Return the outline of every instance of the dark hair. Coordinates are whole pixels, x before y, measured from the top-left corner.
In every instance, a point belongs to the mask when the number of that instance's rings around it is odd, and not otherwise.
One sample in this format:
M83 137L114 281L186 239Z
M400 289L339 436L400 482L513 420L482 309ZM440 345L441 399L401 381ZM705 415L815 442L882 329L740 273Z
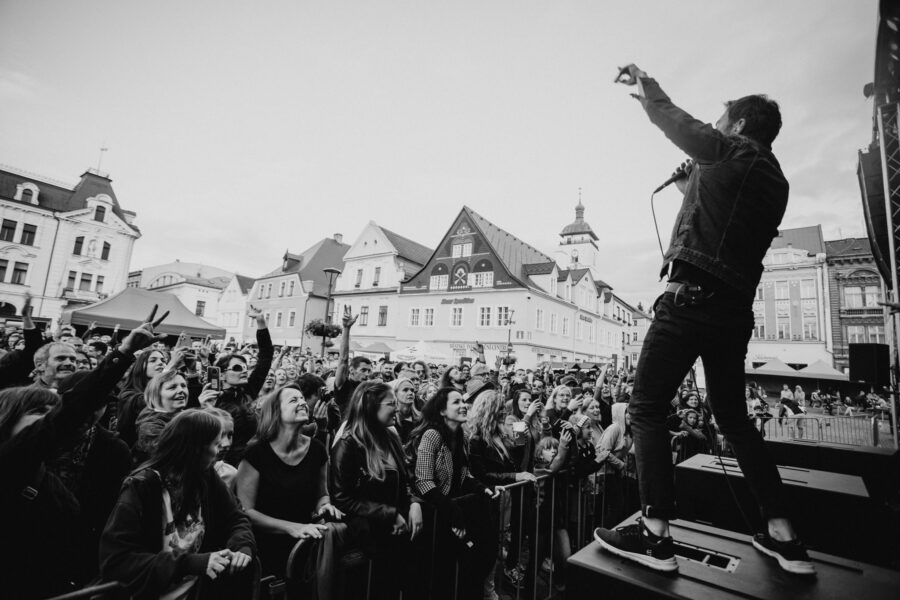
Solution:
M165 353L159 350L149 349L138 354L129 371L125 388L127 390L133 390L142 394L144 393L150 379L146 374L146 365L151 355L155 352L161 353L165 361Z
M344 437L350 437L358 443L366 457L366 461L368 473L375 479L382 481L385 477L384 459L393 448L394 440L388 430L378 419L378 413L382 402L386 396L393 393L392 386L379 382L363 382L355 389L350 401Z
M438 384L440 388L448 388L455 389L454 383L450 377L450 373L455 369L459 370L459 367L455 365L449 365L444 371L441 376Z
M12 435L12 431L21 418L30 414L45 414L52 407L58 404L60 399L59 395L48 389L31 386L10 388L0 391L0 444L6 443Z
M258 400L259 412L256 434L250 443L263 442L267 442L275 439L281 430L281 393L286 390L291 389L299 391L306 401L306 397L301 389L296 383L290 383L275 389L262 397Z
M222 372L223 371L227 370L230 363L232 359L237 359L241 361L246 365L248 364L246 359L244 355L236 353L229 353L221 356L215 361L215 366L219 368Z
M368 363L371 367L372 362L369 358L362 356L354 356L350 362L350 367L357 370L362 363Z
M532 394L529 387L520 387L511 394L510 400L512 401L512 412L516 417L517 419L522 420L525 418L525 414L521 411L518 404L519 398L522 393L527 393L533 399Z
M458 389L451 387L441 387L430 400L426 402L421 411L422 417L420 422L413 430L410 435L410 453L414 461L420 440L425 432L434 428L440 435L445 444L452 450L453 455L454 467L458 468L467 463L467 455L465 445L465 439L462 426L458 428L454 434L447 425L441 412L445 410L451 393L461 393Z
M741 135L751 138L769 148L781 129L782 120L778 104L774 100L770 100L766 95L759 94L746 96L736 100L725 102L726 112L729 122L733 123L740 119L745 119L745 124Z
M187 515L196 513L205 490L206 480L202 473L210 466L203 462L206 458L204 450L221 434L221 419L207 412L196 409L188 409L178 414L163 428L152 456L136 470L152 469L157 470L171 496L172 502L173 516L176 522L183 521Z
M324 398L323 389L326 385L326 382L320 377L314 374L306 373L297 378L296 383L303 395L305 399L309 402L313 396L318 396L320 401ZM313 410L311 406L309 410Z
M99 341L93 341L87 345L92 348L100 354L105 355L108 351L108 346L106 343Z

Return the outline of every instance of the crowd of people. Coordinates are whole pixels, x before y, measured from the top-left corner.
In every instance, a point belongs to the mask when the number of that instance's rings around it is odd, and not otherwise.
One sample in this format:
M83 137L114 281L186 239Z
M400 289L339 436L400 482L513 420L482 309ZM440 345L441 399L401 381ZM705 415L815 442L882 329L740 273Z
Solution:
M454 365L376 361L350 355L350 334L356 318L346 312L336 359L318 359L298 348L274 347L261 311L249 309L258 324L255 344L217 346L208 340L171 339L155 331L165 318L154 314L127 335L100 336L90 329L80 337L64 327L48 339L32 323L28 300L22 313L22 330L5 330L0 367L0 467L7 540L2 567L20 597L48 597L102 581L117 581L134 598L241 598L254 583L250 565L258 561L261 576L283 577L289 554L299 540L315 540L318 598L335 598L340 556L354 549L372 560L373 597L442 597L457 589L459 598L494 598L496 580L512 589L531 589L539 572L564 588L564 563L579 539L573 506L587 497L584 514L591 524L613 525L638 508L628 407L633 373L611 369L570 373L541 369L491 369L478 343L474 362ZM668 424L674 447L708 452L714 441L710 412L700 393L687 383L673 401Z

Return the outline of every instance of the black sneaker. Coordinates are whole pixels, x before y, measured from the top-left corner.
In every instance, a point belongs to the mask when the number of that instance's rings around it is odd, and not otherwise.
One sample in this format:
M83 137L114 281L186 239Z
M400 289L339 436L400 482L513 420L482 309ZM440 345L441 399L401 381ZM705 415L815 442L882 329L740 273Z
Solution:
M766 533L759 533L754 536L752 543L754 547L761 552L776 559L780 567L787 572L803 575L815 575L816 571L803 545L796 539L789 542L782 542L774 540Z
M657 536L646 530L640 518L637 523L612 530L597 527L594 532L594 538L605 550L619 556L639 563L659 571L668 572L677 571L678 565L675 558L673 541L671 537L663 537Z

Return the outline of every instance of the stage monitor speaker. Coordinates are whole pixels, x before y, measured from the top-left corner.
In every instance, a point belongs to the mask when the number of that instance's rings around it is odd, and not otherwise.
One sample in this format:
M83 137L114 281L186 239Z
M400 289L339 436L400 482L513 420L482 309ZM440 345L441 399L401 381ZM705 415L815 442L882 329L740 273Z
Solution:
M889 346L885 344L860 344L850 343L849 348L849 366L850 370L849 377L851 381L862 381L870 385L881 386L890 386L889 357Z
M861 191L862 201L867 232L875 262L883 279L890 285L892 280L890 272L890 253L888 237L888 226L886 216L880 152L879 146L866 152L859 151L858 176Z

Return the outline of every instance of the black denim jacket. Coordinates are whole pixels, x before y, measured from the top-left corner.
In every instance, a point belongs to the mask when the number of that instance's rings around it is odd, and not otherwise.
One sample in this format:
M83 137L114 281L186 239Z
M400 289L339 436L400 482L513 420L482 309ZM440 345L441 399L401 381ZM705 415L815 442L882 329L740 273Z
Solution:
M771 149L747 137L721 134L712 125L702 123L675 105L652 78L641 78L644 97L641 102L651 121L661 129L668 138L694 161L661 273L665 273L673 260L685 261L710 274L748 298L754 294L763 270L762 260L777 232L787 205L789 186Z

